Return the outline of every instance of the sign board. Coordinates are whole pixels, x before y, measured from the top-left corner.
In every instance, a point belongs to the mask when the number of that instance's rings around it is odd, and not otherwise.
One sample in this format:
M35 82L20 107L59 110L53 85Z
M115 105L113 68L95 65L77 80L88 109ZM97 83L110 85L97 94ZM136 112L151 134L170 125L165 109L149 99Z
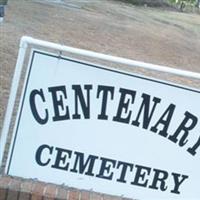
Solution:
M60 184L64 184L81 189L91 190L108 194L117 195L140 199L182 199L195 200L200 199L199 181L200 177L200 109L199 105L200 99L200 91L183 87L133 74L90 64L36 50L32 50L31 57L15 127L13 139L7 165L7 174L26 178L36 178L40 180Z

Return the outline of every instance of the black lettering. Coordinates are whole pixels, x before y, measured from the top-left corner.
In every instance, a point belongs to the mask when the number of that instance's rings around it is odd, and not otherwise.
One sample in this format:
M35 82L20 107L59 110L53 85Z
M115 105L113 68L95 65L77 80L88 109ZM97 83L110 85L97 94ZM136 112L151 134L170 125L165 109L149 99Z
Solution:
M108 119L108 115L106 113L108 99L108 95L110 92L111 100L113 100L114 92L114 87L104 86L98 86L97 97L98 99L100 95L101 92L102 94L102 99L101 114L98 115L98 119L106 120Z
M74 165L73 169L70 170L71 172L83 174L84 173L86 175L90 176L94 176L93 170L96 158L97 160L98 158L97 156L89 155L86 161L84 161L84 154L80 152L74 152L74 153L76 156ZM87 167L87 172L86 170Z
M50 166L53 168L64 170L66 170L67 172L69 165L69 164L70 163L66 162L67 156L70 160L72 153L72 151L70 150L59 148L58 147L55 149L57 152L56 157L54 165Z
M74 90L75 94L75 114L73 114L73 119L80 119L81 117L81 116L78 111L78 103L79 101L85 118L85 119L89 119L90 117L90 90L92 89L92 85L84 85L84 89L85 89L87 94L87 98L85 101L84 96L80 85L72 85L72 89Z
M192 155L194 156L197 152L196 151L198 147L199 149L200 145L200 136L198 140L196 143L195 143L193 147L189 148L188 149L187 151Z
M145 179L146 175L149 175L151 171L151 168L138 165L135 165L135 168L137 168L136 171L135 177L133 182L130 183L133 185L141 186L143 187L147 187L148 181L148 179Z
M36 98L37 96L41 98L40 99L44 102L45 102L44 94L42 89L38 90L33 90L30 95L29 101L30 103L30 107L33 115L36 121L40 124L46 124L48 120L48 112L46 108L45 110L45 117L42 118L39 114L38 110L36 106Z
M122 165L121 173L120 174L120 178L117 179L118 182L125 183L127 182L125 179L128 168L129 168L130 171L134 170L133 169L133 164L128 163L119 161L117 167L118 170Z
M178 141L178 137L181 132L183 132L183 134L179 141L179 146L183 146L188 142L187 138L189 134L189 130L190 132L196 125L198 121L197 117L188 112L185 112L185 117L180 125L176 131L175 131L174 135L169 136L169 138L168 139L175 143ZM190 125L187 125L189 121L191 121Z
M54 87L49 87L48 90L51 94L52 96L54 110L54 114L53 121L55 121L66 120L70 118L69 114L69 110L68 106L64 106L63 100L64 99L62 98L67 99L67 95L65 86L58 86ZM62 114L61 115L61 110L64 113Z
M171 121L175 108L175 105L174 104L170 104L169 106L158 121L153 127L151 127L150 131L151 129L151 131L156 133L158 131L158 127L160 124L164 125L162 130L159 131L159 135L166 137L168 136L168 135L167 131Z
M136 93L136 91L134 91L126 89L120 88L119 92L121 93L120 100L116 116L114 118L113 116L113 121L115 121L125 123L129 123L130 121L130 119L132 111L128 110L128 108L131 101L131 104L135 103L134 102L135 97ZM123 112L124 109L124 113L128 115L127 116L123 118L122 116ZM127 97L128 95L129 97L129 98Z
M161 99L154 97L153 100L154 103L150 112L150 95L144 94L142 94L143 101L140 107L138 114L136 118L136 120L132 121L132 125L137 126L137 128L140 124L139 120L141 116L141 115L143 111L143 128L146 129L148 128L150 122L154 112L157 104L160 103Z
M177 173L172 173L172 177L173 175L175 185L173 190L171 190L171 193L180 194L179 188L182 183L189 177L185 175L175 174ZM180 176L182 178L183 179L179 180Z
M116 164L116 160L109 159L105 158L100 158L102 162L101 163L101 167L98 175L96 175L96 177L109 180L112 180L113 176L113 175L115 173L111 172L110 173L111 167L114 168Z
M168 187L166 186L166 182L165 182L168 177L168 172L161 170L157 169L153 169L154 173L155 171L154 178L152 183L153 184L149 186L149 188L158 190L159 188L161 191L166 191ZM158 183L160 182L160 188L158 187Z
M50 155L51 155L53 151L53 147L51 147L47 145L42 145L37 149L35 157L37 164L41 166L45 166L48 165L51 160L49 157L46 162L44 161L42 161L41 156L42 158L42 154L44 150L48 150Z

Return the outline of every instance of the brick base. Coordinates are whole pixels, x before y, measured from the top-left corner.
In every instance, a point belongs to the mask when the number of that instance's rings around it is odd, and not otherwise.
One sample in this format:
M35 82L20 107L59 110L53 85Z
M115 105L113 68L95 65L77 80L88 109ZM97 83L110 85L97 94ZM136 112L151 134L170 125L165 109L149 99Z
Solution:
M121 197L112 196L104 194L96 193L92 191L79 190L74 188L70 188L65 186L61 186L53 184L46 183L35 180L24 179L13 177L7 176L3 176L1 177L0 178L0 200L129 200L129 199Z

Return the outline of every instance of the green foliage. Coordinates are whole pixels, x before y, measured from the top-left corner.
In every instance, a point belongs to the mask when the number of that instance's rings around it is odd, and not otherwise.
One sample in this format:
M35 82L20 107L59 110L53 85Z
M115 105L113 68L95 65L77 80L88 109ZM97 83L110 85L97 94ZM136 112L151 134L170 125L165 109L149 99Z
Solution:
M118 0L121 1L127 2L132 4L142 6L146 6L144 5L151 7L168 7L178 9L183 12L185 10L187 10L196 7L200 7L200 0Z
M0 0L0 5L6 5L8 0Z
M149 6L156 7L168 6L168 0L121 0L135 5L141 5L139 6L145 5Z
M169 2L174 3L178 3L185 2L191 4L193 4L197 2L197 0L177 0L179 1L175 0L169 0Z

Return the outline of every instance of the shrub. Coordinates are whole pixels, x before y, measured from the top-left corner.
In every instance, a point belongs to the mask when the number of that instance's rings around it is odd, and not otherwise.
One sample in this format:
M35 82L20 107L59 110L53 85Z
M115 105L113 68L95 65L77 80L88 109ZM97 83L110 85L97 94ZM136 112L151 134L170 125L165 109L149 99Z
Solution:
M156 7L169 6L169 4L167 0L123 0L123 1L134 4L135 5L146 5L152 7Z

